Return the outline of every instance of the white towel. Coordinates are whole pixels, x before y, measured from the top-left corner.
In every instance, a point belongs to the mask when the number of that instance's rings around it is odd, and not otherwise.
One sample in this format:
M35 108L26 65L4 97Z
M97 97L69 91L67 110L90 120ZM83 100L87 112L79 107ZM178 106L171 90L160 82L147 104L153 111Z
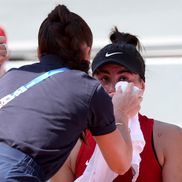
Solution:
M75 182L86 182L84 181L91 182L111 182L119 175L110 169L105 161L99 148L97 144L94 151L94 152L82 176L75 180ZM139 174L139 169L141 158L140 159L140 154L142 151L144 147L145 143L138 119L138 115L136 115L136 116L130 119L129 122L129 127L131 131L131 136L133 148L132 165L132 167L134 171L132 182L135 182Z
M94 151L94 152L82 176L81 176L74 181L77 182L110 182L118 176L118 174L114 172L110 169L105 161L99 148L97 144Z
M105 161L99 148L97 144L94 151L94 152L82 176L81 176L74 181L77 182L86 182L84 181L91 182L112 182L118 175L118 174L112 171L109 167ZM128 127L130 128L131 132L130 132L132 143L133 149L132 162L131 166L132 166L133 175L132 182L135 182L139 174L139 169L141 160L140 155L141 151L142 152L145 145L145 141L141 130L140 125L138 118L138 114L132 118L129 119ZM116 87L121 86L123 92L126 88L128 83L126 82L121 82L116 84ZM139 89L135 86L133 92L135 92Z
M131 135L132 144L133 148L132 165L133 171L134 169L133 173L133 177L132 182L135 182L139 174L139 169L141 160L140 153L142 152L145 145L145 142L142 131L141 132L140 124L138 118L138 113L137 115L129 120L129 127L131 131L130 135Z
M130 119L128 125L131 131L130 135L131 135L132 144L133 148L132 165L133 177L132 182L135 182L139 174L139 168L141 160L140 155L141 151L142 152L145 145L145 142L142 131L141 132L140 124L138 118L138 113L137 115L131 118ZM115 84L116 91L119 87L123 90L121 91L125 91L127 87L128 83L129 82L124 81L120 81ZM134 86L133 89L133 93L135 93L139 91L140 89L138 87Z

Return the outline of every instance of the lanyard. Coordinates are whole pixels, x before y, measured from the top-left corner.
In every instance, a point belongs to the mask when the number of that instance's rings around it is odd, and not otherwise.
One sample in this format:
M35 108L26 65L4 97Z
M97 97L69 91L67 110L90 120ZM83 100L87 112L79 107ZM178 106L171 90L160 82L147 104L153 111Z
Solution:
M33 86L39 83L49 77L53 75L61 72L67 71L70 69L66 68L58 68L60 69L51 70L37 77L26 84L20 87L12 93L0 99L0 109L5 105L16 97L20 95L21 94L26 91Z

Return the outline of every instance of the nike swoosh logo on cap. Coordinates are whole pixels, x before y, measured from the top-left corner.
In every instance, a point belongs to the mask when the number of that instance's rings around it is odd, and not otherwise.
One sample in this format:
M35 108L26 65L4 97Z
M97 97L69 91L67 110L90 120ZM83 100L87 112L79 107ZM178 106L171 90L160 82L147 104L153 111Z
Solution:
M105 57L109 57L113 55L119 54L123 54L123 52L118 52L108 53L108 51L105 55Z

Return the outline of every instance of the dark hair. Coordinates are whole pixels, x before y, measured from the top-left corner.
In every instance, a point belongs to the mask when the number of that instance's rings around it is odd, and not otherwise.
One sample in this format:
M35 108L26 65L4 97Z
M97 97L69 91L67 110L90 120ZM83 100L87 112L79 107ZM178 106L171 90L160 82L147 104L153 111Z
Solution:
M55 54L64 60L64 65L69 67L69 68L82 70L85 71L88 69L89 65L88 61L84 61L84 51L83 47L85 44L91 48L92 44L93 38L91 30L86 22L78 15L74 13L69 11L67 7L64 5L59 5L55 7L55 8L48 16L43 22L40 27L38 37L38 43L39 47L40 55L49 54Z
M138 37L129 33L119 32L117 27L115 26L112 31L110 35L110 39L112 43L123 44L128 44L134 46L139 52L141 51L143 47L142 47L140 42L138 38L136 38ZM145 63L143 59L140 59L141 68L142 68L143 75L145 75Z
M137 50L141 51L142 49L141 43L140 42L138 38L137 37L137 36L127 33L121 32L119 32L117 27L115 26L112 31L110 35L110 39L112 43L130 44L136 47L137 49Z

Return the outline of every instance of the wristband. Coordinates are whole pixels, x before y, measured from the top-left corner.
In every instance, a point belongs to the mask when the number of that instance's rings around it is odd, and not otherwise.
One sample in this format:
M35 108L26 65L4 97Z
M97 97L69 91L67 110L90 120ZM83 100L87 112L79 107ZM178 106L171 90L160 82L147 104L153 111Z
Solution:
M125 124L123 123L115 123L117 127L118 125L122 126Z
M118 123L120 122L116 123L115 122L116 126L125 126L124 123ZM128 132L130 133L131 132L130 128L127 128Z

